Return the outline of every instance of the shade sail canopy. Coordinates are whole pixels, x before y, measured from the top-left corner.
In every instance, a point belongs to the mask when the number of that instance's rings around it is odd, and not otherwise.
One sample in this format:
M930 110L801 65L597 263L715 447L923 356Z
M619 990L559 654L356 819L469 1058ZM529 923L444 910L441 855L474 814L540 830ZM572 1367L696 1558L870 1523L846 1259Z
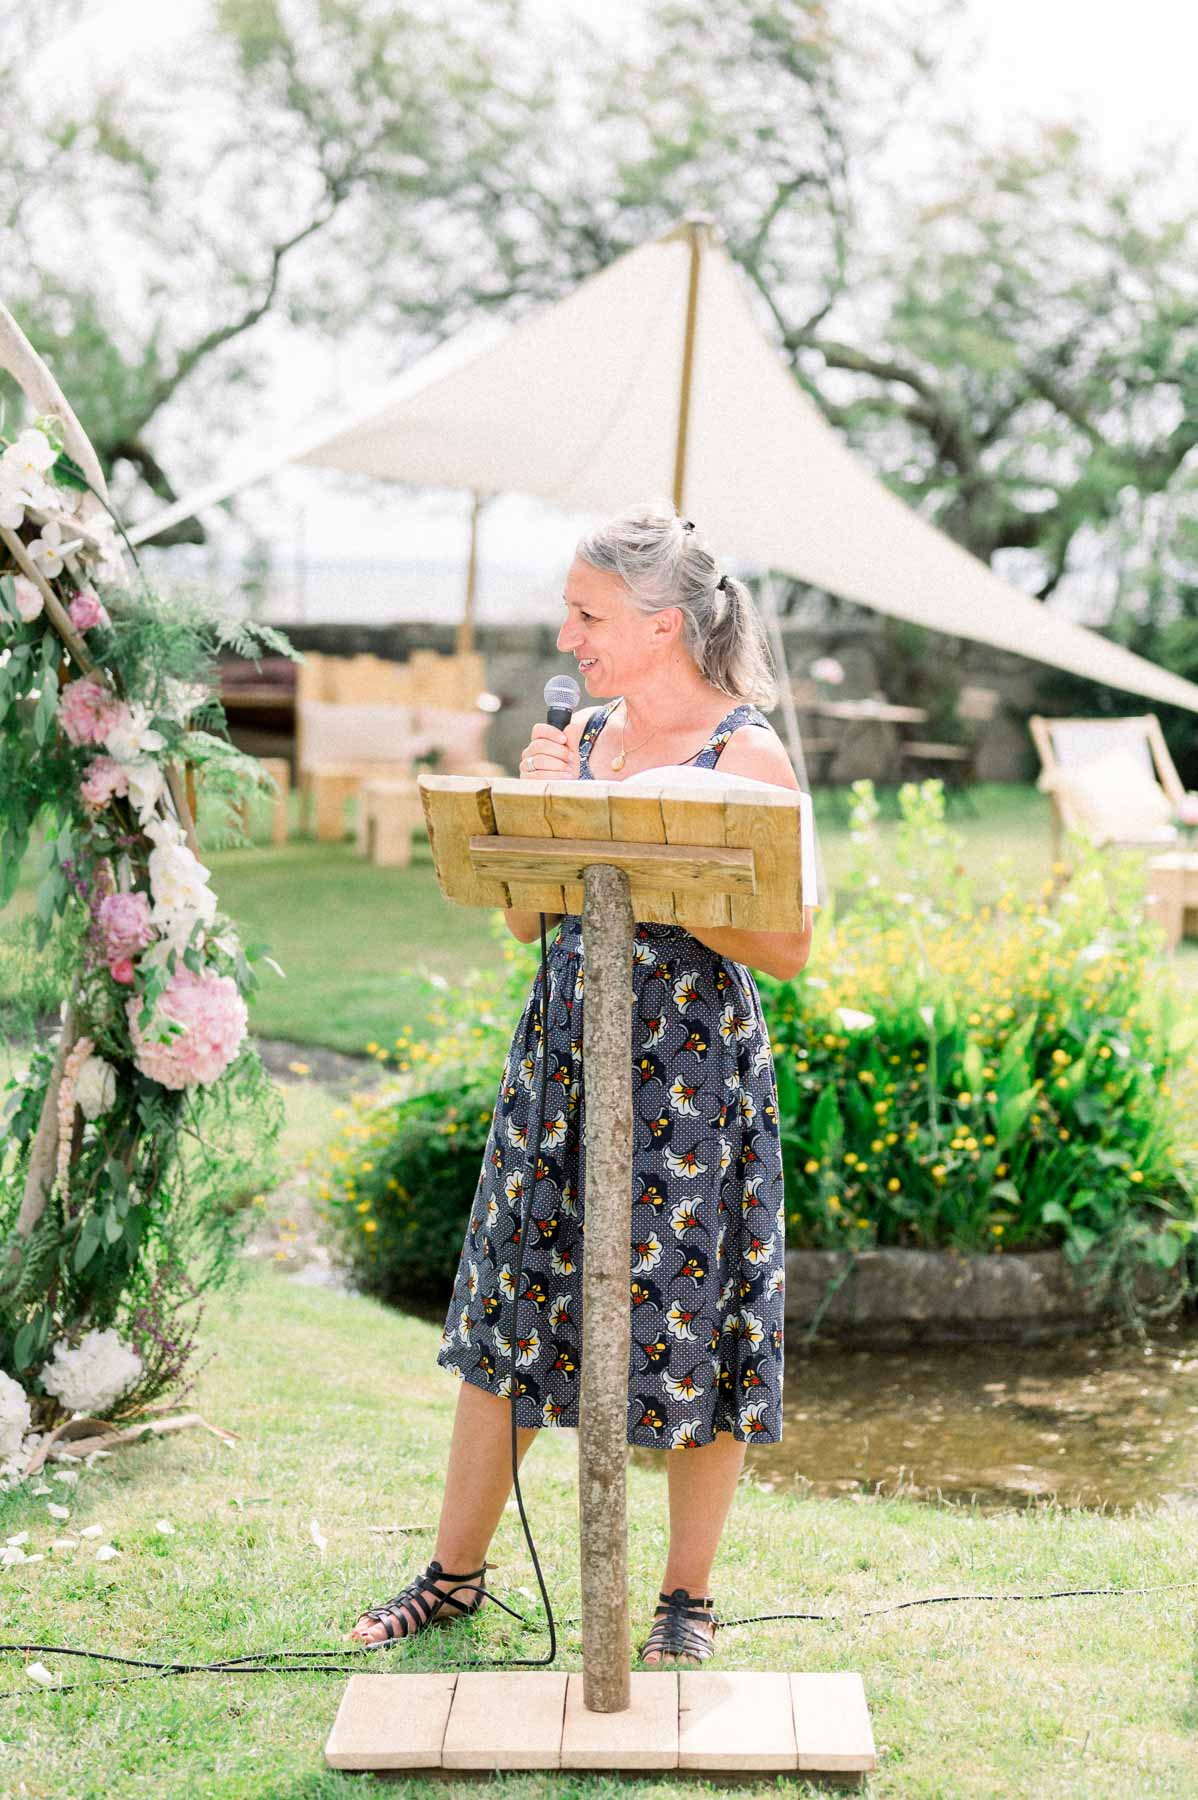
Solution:
M291 461L419 485L532 494L568 510L614 512L651 497L673 494L728 560L780 571L847 599L941 632L982 642L1136 694L1198 711L1198 687L1056 613L998 576L893 495L839 438L781 360L753 314L741 274L707 227L684 225L622 257L559 302L502 334L456 340L414 366L381 401L342 428L276 454L174 506L135 534L143 540Z

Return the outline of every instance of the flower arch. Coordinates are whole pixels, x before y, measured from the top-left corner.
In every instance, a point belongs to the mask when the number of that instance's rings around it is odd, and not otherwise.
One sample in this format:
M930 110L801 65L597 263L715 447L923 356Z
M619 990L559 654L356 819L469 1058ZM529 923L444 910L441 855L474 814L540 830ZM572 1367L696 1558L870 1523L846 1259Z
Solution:
M227 841L237 841L237 806L264 778L228 741L213 685L219 649L291 651L279 634L227 618L197 595L163 600L124 555L98 458L58 385L8 312L0 306L0 364L23 390L31 422L0 444L0 908L12 898L34 831L44 838L33 933L62 981L61 1019L6 1087L0 1143L0 1482L20 1479L40 1438L73 1412L127 1420L188 1380L202 1295L234 1270L248 1216L237 1195L257 1187L280 1124L279 1098L245 1035L259 947L245 946L220 908L200 853L188 790L198 772L214 804L225 803Z

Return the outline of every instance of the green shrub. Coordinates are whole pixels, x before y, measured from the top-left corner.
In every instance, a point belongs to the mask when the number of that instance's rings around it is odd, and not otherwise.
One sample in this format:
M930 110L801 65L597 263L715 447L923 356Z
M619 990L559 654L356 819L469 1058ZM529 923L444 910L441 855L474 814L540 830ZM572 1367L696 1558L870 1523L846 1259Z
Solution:
M506 1050L536 965L532 953L510 940L505 949L506 977L477 971L452 989L441 978L429 982L428 1039L406 1028L390 1047L367 1046L374 1059L394 1076L375 1092L356 1094L341 1114L342 1132L319 1160L318 1204L332 1251L359 1288L387 1300L448 1299L482 1162ZM506 932L497 913L495 929Z
M880 883L875 801L870 783L855 784L854 865L842 916L825 920L810 966L795 982L761 982L778 1068L790 1244L806 1248L851 1243L1005 1250L1060 1246L1105 1280L1143 1260L1171 1267L1182 1258L1198 1227L1194 1133L1187 1123L1195 1096L1197 1027L1154 962L1161 942L1144 906L1142 862L1094 855L1077 845L1074 873L1059 864L1039 897L1022 899L1008 867L993 902L977 905L959 860L957 836L946 826L940 783L902 789L896 883Z

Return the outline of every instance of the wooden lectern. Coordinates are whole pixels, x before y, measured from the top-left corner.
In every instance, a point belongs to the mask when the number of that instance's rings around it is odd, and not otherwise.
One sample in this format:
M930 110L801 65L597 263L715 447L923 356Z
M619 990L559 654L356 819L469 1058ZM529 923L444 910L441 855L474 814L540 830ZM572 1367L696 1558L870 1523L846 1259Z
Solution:
M352 1677L325 1751L332 1766L363 1769L484 1768L704 1769L756 1775L767 1769L858 1774L876 1765L859 1675L649 1671L630 1676L626 1515L627 1397L631 1331L629 1288L632 1188L631 964L634 921L775 931L801 930L803 921L799 794L758 784L727 787L701 798L694 785L532 781L421 775L420 786L439 885L447 898L462 904L581 915L587 974L584 1062L587 1144L579 1463L583 1676L550 1671Z

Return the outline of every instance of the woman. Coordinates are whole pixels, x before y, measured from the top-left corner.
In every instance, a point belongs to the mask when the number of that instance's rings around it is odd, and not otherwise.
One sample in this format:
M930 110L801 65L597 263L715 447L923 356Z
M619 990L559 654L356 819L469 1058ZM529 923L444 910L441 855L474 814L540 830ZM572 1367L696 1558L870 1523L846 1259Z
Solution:
M635 1112L629 1442L691 1451L668 1457L670 1542L660 1601L641 1659L647 1664L704 1661L711 1653L715 1621L708 1578L749 1440L773 1443L781 1434L784 1215L774 1072L757 990L747 965L787 979L805 965L812 935L809 910L801 933L638 924L632 973ZM438 1361L462 1377L435 1558L401 1594L361 1616L352 1636L376 1643L465 1616L481 1605L486 1553L510 1489L510 1343L516 1336L518 1455L542 1426L577 1424L581 1351L583 970L580 919L563 916L549 953L548 1091L539 1176L528 1213L518 1325L513 1325L512 1284L540 1047L540 973L509 1051ZM648 767L691 764L797 788L787 753L753 701L772 703L774 688L760 625L746 586L722 573L691 523L662 504L634 510L582 539L568 574L558 649L574 655L587 690L607 703L576 714L565 732L537 723L519 764L528 779L623 780ZM524 943L539 936L538 915L509 909L507 927Z

